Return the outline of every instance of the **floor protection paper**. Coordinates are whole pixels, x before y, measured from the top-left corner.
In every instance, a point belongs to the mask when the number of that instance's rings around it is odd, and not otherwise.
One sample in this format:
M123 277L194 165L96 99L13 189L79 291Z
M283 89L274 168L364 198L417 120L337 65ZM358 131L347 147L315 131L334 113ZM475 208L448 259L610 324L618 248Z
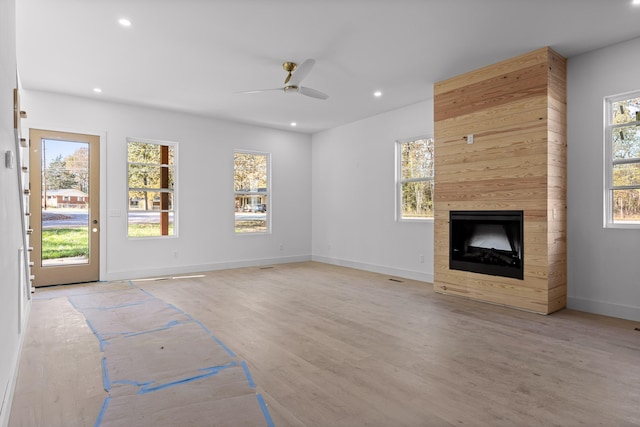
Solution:
M261 394L257 393L247 365L201 323L186 313L139 288L132 286L128 289L69 296L69 300L76 309L83 314L98 340L103 356L102 362L104 389L108 392L102 408L94 427L138 426L274 426Z

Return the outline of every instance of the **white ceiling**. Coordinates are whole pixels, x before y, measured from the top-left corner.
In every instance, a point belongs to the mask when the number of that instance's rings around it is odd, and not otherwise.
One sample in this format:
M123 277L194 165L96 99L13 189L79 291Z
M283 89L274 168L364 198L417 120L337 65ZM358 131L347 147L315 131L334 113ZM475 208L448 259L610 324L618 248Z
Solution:
M640 6L631 6L632 0L57 0L17 0L18 69L24 88L169 109L284 129L294 120L299 125L293 130L313 133L432 98L432 83L548 45L567 57L640 36ZM303 84L331 95L326 101L280 92L241 94L235 92L281 86L286 75L281 65L284 61L300 62L311 57L318 62ZM124 16L134 24L126 29L117 23ZM384 93L379 99L371 95L376 89ZM103 89L101 95L93 92L94 86Z

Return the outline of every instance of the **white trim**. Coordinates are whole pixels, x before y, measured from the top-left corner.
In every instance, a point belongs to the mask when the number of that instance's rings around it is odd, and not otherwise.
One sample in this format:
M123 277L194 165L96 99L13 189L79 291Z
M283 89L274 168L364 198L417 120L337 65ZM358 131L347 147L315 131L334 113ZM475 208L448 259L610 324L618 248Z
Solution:
M17 350L14 355L12 362L11 368L8 372L12 373L6 386L5 390L0 390L0 417L0 427L8 427L17 381L19 370L19 364L24 344L24 340L26 335L26 331L31 308L31 304L26 304L25 306L24 319L27 319L22 326L22 330L19 336Z
M273 210L272 179L272 153L260 151L243 149L234 149L233 152L234 156L233 163L233 177L234 189L235 187L235 153L266 156L266 179L267 179L265 192L253 191L237 191L233 190L234 205L233 232L234 236L243 236L247 235L258 236L272 235L272 219L271 214ZM236 220L235 215L235 197L238 195L248 195L265 196L267 200L266 217L266 231L248 232L236 232L235 229Z
M179 187L180 183L179 174L179 142L175 141L169 141L144 138L126 137L125 163L126 165L125 171L126 175L125 180L126 190L125 194L126 200L126 238L133 241L151 239L167 239L179 237L179 217L178 213L179 207ZM173 165L156 165L157 166L169 168L171 166L173 167L174 177L173 187L169 189L150 188L145 190L149 192L166 193L172 194L172 209L168 211L164 210L157 210L152 212L173 212L173 234L165 236L129 236L128 232L129 228L129 216L130 210L129 191L139 189L135 188L129 187L129 164L138 164L134 162L129 163L128 158L128 150L130 142L139 142L145 144L149 144L173 147Z
M290 263L312 261L311 255L269 258L252 259L193 265L156 268L110 272L107 281L136 279L140 278L184 274L200 273L206 271L211 271L240 268L253 267Z
M614 188L613 181L613 173L614 161L612 157L613 146L612 136L614 129L622 127L632 126L639 122L633 122L615 125L611 122L612 114L613 113L611 107L613 103L624 100L636 98L640 98L640 91L633 91L621 94L605 97L603 101L604 105L603 108L604 114L603 121L604 125L603 128L604 132L603 139L604 143L603 168L604 175L603 180L604 185L603 192L603 227L615 229L640 229L640 223L636 222L629 223L621 222L614 222L613 217L613 192ZM637 163L633 161L628 162L624 161L623 163ZM631 186L632 189L636 186Z
M434 140L434 146L435 144L434 136L423 136L425 135L396 140L394 144L395 156L395 168L394 215L395 222L416 222L433 221L433 217L417 218L404 218L402 214L402 184L408 182L421 182L430 181L435 183L435 174L427 178L422 178L402 179L402 163L401 148L403 144L420 140Z
M567 307L571 309L581 311L607 316L630 320L633 321L640 321L640 307L634 306L611 303L576 297L568 297L567 302Z
M99 280L103 280L107 273L107 198L108 183L107 180L107 146L108 142L107 138L108 134L105 130L100 130L81 128L77 128L44 123L36 123L23 127L27 130L23 134L29 135L30 129L45 130L64 133L72 133L79 134L94 135L99 137L100 167L100 186L99 191L100 213L100 235Z
M317 262L333 265L346 267L366 271L419 281L425 282L430 286L432 286L434 280L434 276L433 272L425 272L402 269L374 264L365 263L337 258L313 255L311 260Z

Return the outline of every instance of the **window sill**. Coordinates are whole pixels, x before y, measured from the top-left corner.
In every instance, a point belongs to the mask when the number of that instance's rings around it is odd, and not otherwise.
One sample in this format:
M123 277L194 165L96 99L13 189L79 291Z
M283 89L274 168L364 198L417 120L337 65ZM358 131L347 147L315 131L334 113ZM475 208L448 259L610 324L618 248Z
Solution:
M432 223L434 222L434 218L401 218L397 220L397 222L410 223Z

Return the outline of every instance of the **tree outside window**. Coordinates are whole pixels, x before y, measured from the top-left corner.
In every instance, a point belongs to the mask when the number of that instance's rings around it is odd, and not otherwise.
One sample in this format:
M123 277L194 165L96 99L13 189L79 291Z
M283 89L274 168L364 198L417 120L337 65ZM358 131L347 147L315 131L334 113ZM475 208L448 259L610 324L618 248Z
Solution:
M609 99L607 103L608 109L607 144L607 180L606 191L607 210L606 226L640 226L640 93L633 94Z
M433 219L433 204L434 152L434 138L418 138L407 141L398 142L398 205L399 219Z
M235 233L265 233L269 231L269 225L268 221L269 215L269 154L236 151L234 155L234 183L235 205Z
M148 237L175 236L175 170L176 144L128 139L128 237Z

